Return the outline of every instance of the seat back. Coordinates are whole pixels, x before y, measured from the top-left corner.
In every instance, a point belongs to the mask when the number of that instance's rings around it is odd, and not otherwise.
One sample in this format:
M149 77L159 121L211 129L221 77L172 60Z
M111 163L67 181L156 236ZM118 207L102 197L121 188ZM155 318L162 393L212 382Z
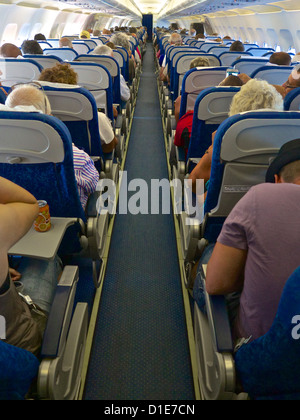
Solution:
M98 157L103 157L101 142L99 131L99 127L97 107L94 97L89 91L83 88L64 85L42 82L43 88L50 102L53 116L61 120L68 128L71 134L73 143L80 149L84 150L88 155Z
M40 46L43 50L46 48L52 48L52 45L47 41L38 41L38 42Z
M200 50L203 52L208 52L212 47L221 45L221 43L217 43L212 41L210 42L204 42L201 46Z
M167 55L167 63L172 63L173 57L178 54L181 54L177 57L187 54L196 53L199 53L199 50L195 49L197 48L194 48L183 46L178 47L171 46L167 49L166 53Z
M113 95L114 99L113 100L114 104L121 104L120 73L120 68L118 62L112 57L104 55L96 55L88 54L86 55L81 55L76 58L76 61L85 62L90 62L102 65L104 67L107 69L112 79L113 85Z
M185 74L190 70L191 62L195 59L199 57L204 57L208 59L210 63L211 67L216 67L220 66L220 60L216 56L209 54L195 53L181 54L183 53L178 53L173 56L172 62L171 79L171 89L174 93L173 99L176 100L179 95L180 95L182 83Z
M284 100L284 109L287 111L299 111L300 109L300 88L296 88L287 94Z
M78 56L77 52L73 49L69 48L53 48L49 49L45 49L44 51L44 55L48 55L57 57L62 60L65 61L71 62L72 61Z
M90 51L90 47L84 42L86 41L72 41L73 48L77 53L79 55L86 54Z
M298 268L287 281L281 298L276 317L272 326L268 333L264 336L242 347L235 355L236 370L245 390L252 399L287 400L300 400L300 388L299 384L300 366L299 351L300 353L299 326L300 302L299 284L300 278L300 268ZM263 382L260 378L264 378Z
M113 111L113 92L112 79L109 72L106 68L99 64L94 63L78 62L71 62L70 64L75 72L78 74L78 82L80 86L85 88L90 91L96 100L97 108L103 111L108 117L112 121L114 120Z
M86 218L80 200L75 177L73 159L72 141L70 133L64 124L54 117L37 113L17 112L0 111L0 123L1 127L0 138L0 175L31 192L39 200L46 200L49 205L51 215L55 217L77 217L86 222Z
M113 51L114 57L115 59L118 63L122 74L125 79L126 82L129 82L129 55L127 51L123 48L119 48Z
M207 219L205 230L205 237L210 241L215 241L220 232L223 222L237 203L252 186L265 182L265 176L271 160L276 157L280 148L289 141L299 137L300 123L300 112L266 111L253 111L234 116L224 121L219 128L215 137L214 143L210 183L204 209Z
M48 55L32 55L26 54L28 55L24 55L24 57L32 60L38 63L43 69L47 68L51 68L55 66L58 63L62 63L63 61L62 59L53 55L54 56Z
M240 91L240 87L213 87L204 90L198 97L195 104L193 124L192 131L187 159L192 158L201 158L212 143L212 133L217 130L221 123L228 118L231 103L234 95Z
M211 47L208 51L208 53L216 55L217 57L221 56L219 55L225 52L229 52L229 46L215 46Z
M293 69L293 67L285 66L265 66L258 69L252 73L251 78L261 79L266 81L271 84L276 85L283 85L288 79Z
M96 37L92 37L91 40L95 42L97 45L98 47L98 45L100 46L104 45L103 39L102 41L101 39Z
M3 86L10 87L17 83L27 83L38 79L41 72L42 68L38 63L32 60L28 59L0 59L0 70L2 73L0 77L0 80Z
M96 48L98 44L95 40L91 39L87 40L85 40L84 43L89 47L90 51Z
M35 377L37 376L39 368L39 361L33 354L27 351L10 345L0 340L0 401L15 400L24 400L27 393Z
M249 53L235 52L224 52L219 55L220 61L221 59L222 66L227 66L229 67L234 65L232 64L242 56L246 56L245 55L250 57L253 56Z
M275 50L271 48L262 48L252 47L246 50L246 51L254 56L259 57L263 57L264 55L265 54L269 52L275 52Z
M47 42L54 48L59 48L59 39L47 39Z
M202 91L209 87L218 86L220 82L224 80L226 76L227 67L213 67L209 68L199 68L193 69L187 72L183 79L182 86L182 94L180 114L180 119L188 111L194 109L195 103L198 96Z
M233 62L232 65L235 68L241 73L244 73L251 77L252 73L266 64L270 61L266 58L262 57L250 58L244 58L244 57L240 59Z

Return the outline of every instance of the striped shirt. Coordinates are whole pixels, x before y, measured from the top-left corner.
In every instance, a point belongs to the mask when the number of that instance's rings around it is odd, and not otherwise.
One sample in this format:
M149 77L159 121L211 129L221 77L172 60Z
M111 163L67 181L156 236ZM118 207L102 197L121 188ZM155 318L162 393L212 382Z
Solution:
M99 174L90 156L83 151L79 149L73 144L73 152L74 166L75 176L77 183L78 191L81 203L83 208L85 209L88 199L89 195L94 192L95 192L97 184L99 180Z

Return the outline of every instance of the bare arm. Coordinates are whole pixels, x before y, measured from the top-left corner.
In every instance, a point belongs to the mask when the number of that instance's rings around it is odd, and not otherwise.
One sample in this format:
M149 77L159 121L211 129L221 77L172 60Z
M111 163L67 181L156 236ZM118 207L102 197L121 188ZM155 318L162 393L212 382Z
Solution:
M39 211L39 207L35 198L28 192L22 188L5 179L0 177L0 262L1 266L0 279L0 287L6 277L8 268L7 254L10 248L24 236L31 227Z
M114 150L118 143L118 141L116 137L114 137L114 139L108 144L104 144L102 145L102 149L104 153L110 153Z
M35 204L38 202L37 201L34 196L24 189L4 178L0 177L0 204L6 204L18 202L30 204Z
M246 251L230 247L217 243L207 268L206 285L207 292L212 295L223 295L235 292L239 292L243 289L244 279L244 273L248 251Z
M212 159L212 155L213 147L211 146L194 169L190 175L189 179L193 180L192 181L192 189L195 194L196 192L196 184L197 180L202 179L203 179L205 184L210 178L211 170Z
M174 105L175 113L175 117L177 124L180 118L180 114L181 102L181 96L179 96L176 100Z
M27 191L13 183L3 178L0 178L0 242L1 250L6 252L20 239L25 235L32 225L39 212L39 208L36 199Z

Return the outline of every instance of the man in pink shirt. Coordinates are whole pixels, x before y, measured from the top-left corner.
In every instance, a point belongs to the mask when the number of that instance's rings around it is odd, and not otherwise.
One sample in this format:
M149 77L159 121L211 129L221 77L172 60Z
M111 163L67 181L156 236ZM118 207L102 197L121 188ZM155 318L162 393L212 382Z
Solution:
M242 338L253 340L267 333L274 321L283 289L288 278L300 265L300 224L299 220L300 208L300 139L289 142L283 146L278 155L269 168L266 179L268 183L255 186L240 201L232 211L224 224L222 231L214 248L210 246L201 261L201 265L209 260L207 269L206 286L207 292L212 295L227 295L233 304L237 302L236 293L240 293L239 306L235 304L235 309L231 316L233 320L233 336L235 340ZM194 296L199 306L203 306L203 286L198 273L194 289ZM233 301L230 294L236 294Z

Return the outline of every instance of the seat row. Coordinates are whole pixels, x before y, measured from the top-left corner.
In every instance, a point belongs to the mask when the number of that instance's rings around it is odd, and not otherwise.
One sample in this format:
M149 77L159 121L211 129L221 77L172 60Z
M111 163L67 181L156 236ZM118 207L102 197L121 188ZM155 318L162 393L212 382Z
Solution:
M41 259L50 261L58 255L73 265L66 265L60 279L46 327L40 359L25 350L11 346L0 340L0 399L24 399L34 381L35 387L29 394L31 398L62 400L76 399L79 391L90 312L92 302L78 299L76 292L78 284L82 290L99 287L104 267L103 259L108 241L108 231L112 218L107 209L107 201L114 202L116 196L103 198L104 189L101 180L111 179L117 184L119 168L126 150L132 111L120 113L121 122L115 121L115 129L119 136L119 148L113 154L103 154L100 140L98 114L99 107L114 121L113 106L119 105L122 110L120 95L119 73L115 77L117 82L115 88L110 66L110 62L120 71L114 59L104 56L108 60L106 66L95 63L78 62L70 64L78 73L81 86L66 86L41 82L43 91L48 97L52 110L51 116L33 112L0 111L0 176L12 181L29 191L38 199L43 199L49 204L52 226L50 231L42 234L32 230L10 250L10 255ZM72 142L92 157L100 174L100 181L96 192L90 196L85 211L80 200L74 170ZM29 60L3 60L6 80L13 82L23 81L27 71L21 71L21 66L29 64L39 69L36 74L31 73L27 81L36 79L41 68ZM87 261L90 284L83 285L79 268L71 263L75 256L75 261ZM92 299L94 292L90 290L89 295ZM15 360L12 364L7 360ZM86 296L87 291L80 295Z
M199 200L195 197L191 201L187 191L176 200L182 210L178 217L181 234L181 247L185 262L185 277L186 287L190 288L190 266L199 259L208 245L216 242L225 220L239 200L254 186L265 182L266 173L272 160L276 157L280 148L289 141L300 137L300 89L295 89L286 96L284 104L285 111L251 111L228 118L229 109L234 95L241 89L237 87L216 87L224 77L224 73L217 78L217 68L213 69L194 69L187 73L182 89L181 108L180 115L183 116L187 110L194 110L192 132L187 155L177 147L177 162L173 168L173 177L183 182L194 163L200 159L211 144L212 134L216 130L214 142L211 174L205 201ZM291 320L299 311L299 297L296 291L300 273L298 269L287 282L273 326L266 335L235 351L224 297L205 294L206 306L206 315L199 309L198 305L194 304L194 326L198 371L198 379L202 397L208 400L231 399L299 399L300 392L297 377L299 373L298 355L299 349L299 341L293 337ZM205 266L199 270L205 284ZM169 152L174 139L169 137ZM201 82L202 72L206 73L206 79ZM192 78L198 79L198 85ZM202 84L203 89L196 90ZM290 76L291 69L287 69Z

